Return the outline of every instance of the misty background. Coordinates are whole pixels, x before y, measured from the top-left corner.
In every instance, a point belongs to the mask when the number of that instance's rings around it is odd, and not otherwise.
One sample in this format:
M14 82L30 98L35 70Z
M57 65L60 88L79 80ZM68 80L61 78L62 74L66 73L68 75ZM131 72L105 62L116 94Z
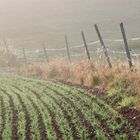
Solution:
M94 25L96 22L99 26L104 38L117 39L122 38L119 26L119 22L124 22L128 38L140 37L140 0L79 0L0 0L0 38L5 37L8 43L13 46L19 48L29 48L27 49L36 48L41 48L42 41L47 41L47 48L54 48L61 47L65 46L64 35L67 33L70 45L81 44L82 42L81 34L80 33L82 29L85 33L86 37L88 41L95 41L98 39L94 29Z

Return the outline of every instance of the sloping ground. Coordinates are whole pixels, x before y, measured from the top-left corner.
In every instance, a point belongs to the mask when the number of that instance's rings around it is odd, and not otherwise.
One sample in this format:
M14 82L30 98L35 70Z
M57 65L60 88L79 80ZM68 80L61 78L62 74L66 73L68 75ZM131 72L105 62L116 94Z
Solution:
M82 85L69 82L61 80L59 80L59 82L65 85L69 85L69 86L78 88L83 89L87 91L91 94L95 96L99 99L103 100L105 102L109 105L110 105L122 115L131 125L135 131L140 132L140 112L136 105L134 104L136 101L137 100L139 101L137 96L133 93L130 94L130 96L127 96L125 92L123 96L123 92L126 91L121 87L120 89L120 86L115 88L108 91L104 91L103 89L97 88L93 88L93 89L86 86L82 86Z
M115 111L110 105L106 104L103 100L99 99L95 96L81 89L73 88L69 86L58 83L57 82L36 80L22 78L8 77L1 76L0 81L0 139L10 139L14 140L19 139L24 139L57 140L72 140L70 139L79 140L77 139L86 140L136 140L140 140L140 134L132 128L128 121L119 114L119 112Z

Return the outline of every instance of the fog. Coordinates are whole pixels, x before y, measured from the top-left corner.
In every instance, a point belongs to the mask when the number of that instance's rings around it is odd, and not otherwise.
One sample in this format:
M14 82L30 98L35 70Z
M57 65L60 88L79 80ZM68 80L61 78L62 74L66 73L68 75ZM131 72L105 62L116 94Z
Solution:
M140 21L140 0L79 0L0 0L0 38L4 37L13 42L16 47L24 47L29 48L33 47L38 48L36 47L41 47L41 42L45 40L47 43L48 47L60 47L64 45L64 35L67 34L69 38L70 45L77 44L82 42L80 34L81 30L84 30L88 40L98 40L93 27L96 22L99 26L105 38L114 38L116 39L121 37L119 26L119 23L123 21L125 25L128 35L128 37L140 37L140 27L139 29Z

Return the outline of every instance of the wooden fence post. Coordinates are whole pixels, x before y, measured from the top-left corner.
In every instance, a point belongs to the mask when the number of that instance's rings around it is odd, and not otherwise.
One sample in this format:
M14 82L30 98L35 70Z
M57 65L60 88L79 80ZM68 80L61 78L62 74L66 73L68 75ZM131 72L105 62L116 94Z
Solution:
M24 62L26 66L27 64L27 60L25 50L23 47L23 52Z
M111 69L112 67L112 66L109 55L108 56L108 52L103 40L100 32L98 28L98 26L99 25L95 24L95 29L97 33L99 39L102 47L103 47L103 49L105 56L107 59L108 64Z
M45 57L47 62L49 63L49 60L48 55L46 49L44 41L42 44L44 52Z
M90 54L88 48L85 37L83 30L81 33L84 44L85 49L87 54L88 59L90 60L91 58L90 59Z
M128 61L130 69L132 68L133 64L132 65L132 60L130 52L128 45L128 44L125 31L123 23L121 23L120 26L123 38L125 48L127 57L128 59Z
M69 48L67 35L65 35L65 37L66 49L69 62L71 63L71 59L70 52Z

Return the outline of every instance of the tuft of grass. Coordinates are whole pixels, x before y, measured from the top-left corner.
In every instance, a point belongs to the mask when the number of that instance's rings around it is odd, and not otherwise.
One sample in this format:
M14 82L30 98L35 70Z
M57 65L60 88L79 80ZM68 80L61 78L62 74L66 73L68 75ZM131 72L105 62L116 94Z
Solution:
M124 92L124 88L120 86L118 86L118 87L110 89L107 93L106 99L107 98L112 98L121 94Z
M137 97L127 97L123 98L121 102L119 104L123 107L128 107L134 105L134 104L137 100Z

